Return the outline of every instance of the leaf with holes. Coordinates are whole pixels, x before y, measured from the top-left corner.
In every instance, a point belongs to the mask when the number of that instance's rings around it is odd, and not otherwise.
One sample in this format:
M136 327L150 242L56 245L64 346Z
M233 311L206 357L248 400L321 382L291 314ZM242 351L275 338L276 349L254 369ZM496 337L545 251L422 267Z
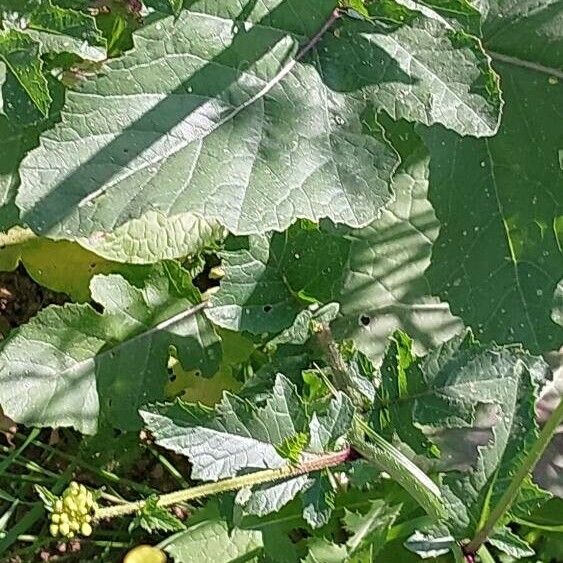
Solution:
M441 342L460 330L462 324L450 314L448 306L430 295L423 271L429 265L433 242L437 236L439 225L426 198L428 182L428 155L410 126L404 122L389 127L388 136L401 144L400 151L405 154L405 161L394 177L393 184L397 199L382 212L382 216L367 227L355 230L334 226L326 221L319 226L300 221L281 234L233 239L222 254L226 274L207 314L214 322L231 329L256 333L280 331L289 328L311 303L339 302L341 315L335 322L334 328L337 338L354 338L360 349L376 360L384 351L387 336L397 328L405 328L415 339L419 349Z

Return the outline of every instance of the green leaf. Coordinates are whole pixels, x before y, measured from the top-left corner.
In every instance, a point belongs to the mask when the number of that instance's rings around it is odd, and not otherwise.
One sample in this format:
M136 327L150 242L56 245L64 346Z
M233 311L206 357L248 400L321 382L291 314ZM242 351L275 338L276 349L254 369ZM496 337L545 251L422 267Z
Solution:
M287 232L271 236L252 236L247 239L235 238L229 246L229 250L222 253L226 274L221 283L221 290L212 298L212 306L207 315L216 323L232 330L249 331L255 333L270 332L275 333L288 328L294 323L297 316L312 301L328 302L339 293L349 242L342 238L328 236L317 227L305 222L298 222L289 228Z
M226 392L221 402L212 410L199 406L184 404L178 401L170 405L148 407L140 411L147 428L151 431L159 445L188 457L192 464L192 475L193 479L212 480L234 476L242 469L276 468L286 464L286 460L279 454L276 447L297 433L307 431L307 422L303 406L294 385L283 376L278 374L274 388L264 407L256 407L249 402Z
M157 504L158 500L156 497L152 497L147 500L142 508L136 515L130 526L130 530L135 527L140 527L150 533L157 531L170 532L177 532L185 529L184 523L172 514L165 508Z
M296 495L300 493L309 481L308 475L302 475L297 477L288 479L272 484L258 486L253 488L250 492L249 496L240 503L246 514L254 514L258 516L264 516L271 513L279 511L282 507L295 498Z
M496 530L493 535L489 538L488 542L501 551L516 559L520 559L533 556L535 553L534 549L524 540L515 534L507 527L503 527Z
M331 400L326 413L319 416L314 412L311 418L310 427L311 438L310 443L310 448L314 451L322 452L334 447L337 440L347 435L352 425L355 413L355 408L348 396L338 391L336 397Z
M372 505L367 513L363 514L346 511L344 518L345 528L351 534L347 542L348 551L350 556L358 553L369 547L371 557L374 557L381 549L385 543L388 531L399 515L401 509L400 505L395 506L389 505L383 500L372 501Z
M236 528L230 531L225 521L218 519L209 519L191 526L184 532L172 536L159 545L175 560L184 563L234 563L238 561L256 561L264 546L264 542L261 531L255 530L243 530Z
M433 530L434 533L422 533L417 531L404 542L404 547L424 559L431 558L435 558L448 553L455 543L455 539L447 533L443 534L436 533L442 529Z
M305 447L309 441L309 437L306 433L301 432L287 437L276 448L279 454L286 459L293 463L297 463L298 462Z
M308 552L306 557L303 561L303 563L341 563L346 560L347 554L347 548L343 545L338 545L323 538L314 538L308 542Z
M481 14L479 9L474 0L414 0L415 4L419 5L419 9L430 8L438 15L442 17L457 29L461 29L480 37L480 26ZM412 0L398 0L406 5L412 5Z
M211 376L217 369L220 353L217 336L204 317L190 314L195 298L194 290L186 281L180 268L171 262L156 267L146 277L134 280L134 285L119 275L95 276L91 283L92 300L104 308L102 314L89 305L71 304L47 307L27 324L14 331L4 343L0 352L0 401L6 414L20 423L42 426L72 426L84 433L94 434L100 422L108 422L122 429L138 429L141 422L136 410L145 402L163 399L167 377L166 370L170 346L174 346L181 361L187 366L198 367L202 372ZM22 400L22 388L26 394Z
M153 208L168 216L191 212L219 221L235 234L283 230L299 216L315 220L324 217L356 226L368 224L390 198L389 179L399 160L376 124L375 113L383 107L396 116L427 123L442 122L464 134L491 135L497 127L500 100L495 78L477 41L417 12L404 9L408 16L404 22L364 22L343 18L333 33L327 31L333 22L336 0L288 1L264 0L241 21L239 0L225 0L212 7L203 0L196 0L173 22L171 18L151 23L135 34L135 49L105 67L103 76L87 81L68 93L62 122L43 137L42 146L27 157L22 167L22 186L16 202L33 231L63 238L89 237L95 231L108 231ZM443 50L445 63L432 54Z
M4 62L8 70L17 81L19 85L44 117L48 115L52 100L47 81L43 73L43 63L39 56L40 44L28 35L14 29L6 30L0 29L0 61Z
M313 528L319 528L328 524L330 520L335 504L335 493L331 484L327 476L323 473L317 473L311 476L311 483L303 492L301 496L303 507L303 517L308 524Z
M342 7L352 9L358 15L368 19L370 18L370 14L363 0L343 0L341 3Z
M401 326L416 339L418 349L443 341L460 330L462 324L449 313L448 306L429 295L428 284L422 275L429 264L433 242L437 236L439 227L426 196L428 184L428 154L408 124L402 123L386 131L394 142L404 144L399 149L406 159L392 182L397 200L383 210L381 217L365 228L353 230L333 226L325 221L318 228L306 222L297 223L281 234L234 239L222 256L226 275L208 313L214 322L232 329L259 333L280 331L292 325L300 326L303 320L299 314L312 302L339 302L341 317L335 322L334 332L337 339L353 338L357 346L371 358L379 359L383 353L388 335Z
M40 54L67 52L75 54L82 58L99 62L105 60L107 56L104 38L96 26L95 18L83 12L51 4L51 0L4 0L3 9L14 14L19 21L25 20L25 26L19 30L29 36L40 44ZM5 25L15 25L9 20L15 18L11 17L4 20Z
M223 228L215 221L208 221L195 215L188 213L167 217L157 211L149 211L139 218L131 220L110 232L95 232L87 238L78 239L80 245L109 260L137 264L144 264L153 263L166 259L173 259L196 255L206 248L221 240L226 234Z
M44 507L50 512L52 512L55 503L58 497L47 488L38 484L34 485L35 490L43 503Z
M533 401L533 390L521 382L523 357L520 351L491 346L487 347L476 342L470 333L456 337L432 351L420 360L412 354L412 342L405 334L399 333L392 338L387 355L382 367L382 379L371 414L372 426L379 432L395 434L416 452L435 456L440 449L447 465L474 466L478 461L480 449L498 438L498 425L503 418L512 417L517 407L517 400ZM490 412L486 425L480 421L482 412ZM542 368L538 365L536 377L543 377Z
M547 366L540 359L529 356L517 348L500 348L490 347L472 358L460 349L460 360L470 359L466 364L463 360L459 371L461 383L464 374L476 369L486 376L480 380L476 395L484 394L480 400L492 401L498 408L497 421L493 428L494 441L479 447L479 456L474 470L470 474L453 472L444 475L443 490L448 505L451 531L457 537L472 537L475 531L486 519L491 509L497 503L537 437L534 406L537 387L547 377ZM511 507L511 512L520 515L528 514L548 497L528 482L521 488L520 495ZM462 408L460 418L461 422L464 416ZM431 415L431 409L426 411Z
M483 29L485 46L492 54L494 67L500 72L505 103L501 128L495 137L485 140L462 138L437 127L421 132L432 154L430 173L430 198L442 227L433 255L428 277L432 290L448 301L453 312L460 315L483 341L520 342L533 352L549 350L559 346L563 338L563 329L550 320L551 299L558 282L563 276L560 197L553 188L563 184L563 171L559 165L558 150L561 146L561 129L559 125L563 92L563 30L555 22L559 16L558 6L550 1L501 2L493 0Z

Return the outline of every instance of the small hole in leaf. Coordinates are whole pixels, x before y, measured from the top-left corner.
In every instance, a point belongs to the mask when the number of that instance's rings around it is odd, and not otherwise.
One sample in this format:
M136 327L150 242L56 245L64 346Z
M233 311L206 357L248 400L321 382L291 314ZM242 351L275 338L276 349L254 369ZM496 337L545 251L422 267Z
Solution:
M201 375L201 374L200 370L196 370L195 369L194 374L196 377L200 377Z
M177 378L176 374L172 373L170 374L169 375L169 380L170 382L174 382Z
M267 313L271 312L273 308L272 305L264 305L263 310L266 314Z
M359 321L360 319L360 323L364 326L369 326L369 325L371 321L370 317L367 315L361 315Z

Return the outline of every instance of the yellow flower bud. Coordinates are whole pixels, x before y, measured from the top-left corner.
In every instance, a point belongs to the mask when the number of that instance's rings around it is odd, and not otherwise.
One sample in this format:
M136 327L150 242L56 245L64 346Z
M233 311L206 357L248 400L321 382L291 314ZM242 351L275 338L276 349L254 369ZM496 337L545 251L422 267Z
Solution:
M59 533L59 526L58 526L55 524L51 524L49 527L50 534L54 537L56 537Z
M90 515L86 515L84 518L84 521L88 523L92 521L92 517Z
M61 499L57 499L55 502L55 511L57 512L61 512L63 509L63 502Z
M127 553L124 559L124 563L166 563L167 559L166 554L160 549L147 545L141 545L136 547Z
M51 516L51 520L54 524L58 524L60 521L60 514L58 513L53 513Z
M79 531L80 529L80 524L78 521L74 520L69 523L71 531Z
M68 513L64 512L60 514L60 522L63 523L68 523L69 519Z
M68 522L64 522L60 524L59 529L60 533L64 536L68 536L70 532L70 526Z
M86 537L90 536L92 533L92 528L90 524L86 522L83 522L80 529L81 534Z
M76 504L74 499L70 497L66 497L64 500L64 503L65 507L72 511L76 510Z

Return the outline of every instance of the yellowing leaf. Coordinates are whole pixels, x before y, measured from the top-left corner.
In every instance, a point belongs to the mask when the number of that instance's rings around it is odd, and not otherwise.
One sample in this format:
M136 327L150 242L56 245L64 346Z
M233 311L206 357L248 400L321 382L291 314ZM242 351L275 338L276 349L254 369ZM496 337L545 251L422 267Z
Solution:
M117 273L133 267L104 259L85 249L75 242L65 241L55 241L45 238L35 236L30 230L19 227L15 227L6 233L0 234L0 271L11 271L17 268L19 263L23 263L30 276L38 283L54 291L66 293L74 300L80 302L88 301L90 297L89 283L93 276L97 274Z
M166 385L165 392L168 398L180 397L185 401L193 403L199 402L208 406L214 406L221 398L224 390L236 392L242 387L241 383L233 377L231 368L228 366L224 366L215 374L210 378L203 377L198 370L184 370L180 362L172 357L169 365L173 372L173 380Z

